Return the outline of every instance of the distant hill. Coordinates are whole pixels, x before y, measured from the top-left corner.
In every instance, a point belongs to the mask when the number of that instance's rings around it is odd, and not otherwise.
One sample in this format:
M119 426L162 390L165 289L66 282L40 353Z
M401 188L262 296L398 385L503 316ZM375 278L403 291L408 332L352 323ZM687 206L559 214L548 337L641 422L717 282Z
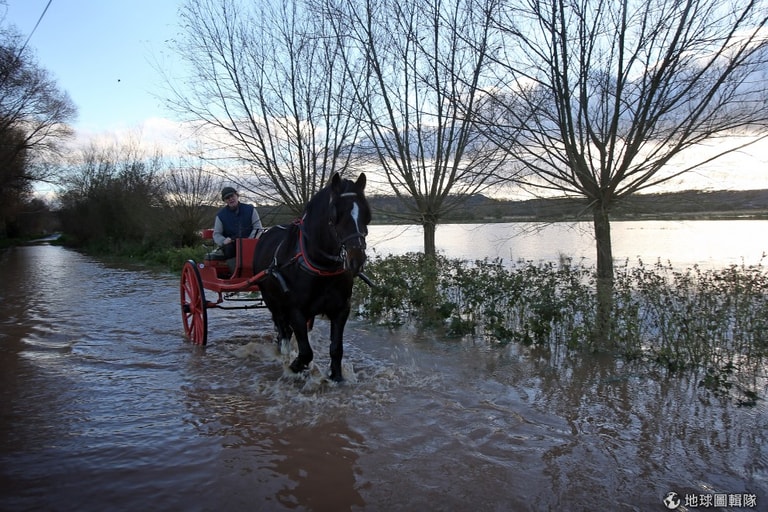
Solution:
M686 191L673 193L636 195L626 200L616 208L611 217L615 220L646 219L720 219L745 218L768 219L768 190L750 190L746 191L720 191L716 192ZM542 198L519 201L500 200L481 195L477 195L467 198L440 222L473 222L558 221L591 220L584 200L563 198L551 199ZM402 202L394 196L373 196L368 198L374 213L373 218L374 224L412 223ZM260 205L259 212L266 226L293 221L294 215L280 205ZM212 210L211 219L216 214Z

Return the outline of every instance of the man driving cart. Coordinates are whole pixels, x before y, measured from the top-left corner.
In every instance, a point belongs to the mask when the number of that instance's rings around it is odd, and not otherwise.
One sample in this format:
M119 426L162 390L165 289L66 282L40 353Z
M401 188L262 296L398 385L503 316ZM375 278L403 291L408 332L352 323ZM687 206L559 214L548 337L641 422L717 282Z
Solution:
M238 192L233 187L227 186L222 189L221 196L226 205L219 210L215 219L213 234L213 240L221 249L223 256L229 261L234 259L236 255L236 247L235 238L257 238L263 230L262 224L257 209L252 205L240 202Z

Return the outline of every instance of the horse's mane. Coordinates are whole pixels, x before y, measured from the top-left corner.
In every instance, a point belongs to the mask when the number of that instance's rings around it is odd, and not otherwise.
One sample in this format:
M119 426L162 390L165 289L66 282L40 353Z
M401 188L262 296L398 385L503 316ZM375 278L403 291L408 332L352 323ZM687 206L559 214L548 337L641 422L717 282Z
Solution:
M327 208L330 202L331 194L331 185L330 183L326 185L312 197L305 207L303 216L304 220L313 218L317 213L321 213L323 206Z
M305 207L304 213L303 217L305 221L320 221L325 223L328 217L321 214L328 209L330 205L333 185L330 181L319 191L312 197ZM357 192L355 182L349 179L343 178L338 185L338 189L339 195L350 192Z

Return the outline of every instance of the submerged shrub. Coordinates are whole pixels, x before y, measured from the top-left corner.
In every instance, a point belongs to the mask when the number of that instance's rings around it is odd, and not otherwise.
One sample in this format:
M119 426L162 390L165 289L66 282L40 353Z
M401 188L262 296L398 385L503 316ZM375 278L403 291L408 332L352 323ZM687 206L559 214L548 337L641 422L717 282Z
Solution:
M449 336L469 336L500 344L515 342L549 347L554 350L595 349L596 281L594 269L571 265L566 259L559 264L505 263L500 259L469 262L441 257L428 263L421 254L411 253L402 256L376 257L367 264L366 271L378 286L370 290L363 285L357 285L354 298L360 316L394 327L412 321L438 326ZM708 369L707 387L727 381L740 370L755 367L768 351L768 276L762 264L752 266L734 265L725 269L704 271L698 266L681 272L659 262L650 267L640 261L634 266L625 265L616 270L610 338L615 351L626 359L645 358L674 371L692 368Z
M437 314L449 334L478 336L502 343L517 341L529 344L545 344L564 336L569 338L569 346L576 346L586 343L586 339L573 339L573 332L591 325L594 305L589 271L569 266L537 265L527 263L509 268L500 259L480 260L470 263L438 256L434 265L437 275L431 277L431 271L425 269L426 262L421 254L412 253L401 256L376 257L366 265L366 272L377 285L370 291L359 285L354 292L361 316L386 325L398 325L413 320L421 321L426 314ZM436 286L426 286L429 279L436 280ZM432 294L425 294L424 289L430 289Z

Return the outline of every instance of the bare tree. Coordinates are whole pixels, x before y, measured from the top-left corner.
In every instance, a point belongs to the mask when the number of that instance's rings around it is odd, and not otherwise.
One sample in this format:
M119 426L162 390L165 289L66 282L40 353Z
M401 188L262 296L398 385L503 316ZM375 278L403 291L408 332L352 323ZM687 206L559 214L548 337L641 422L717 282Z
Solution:
M621 199L703 166L715 157L695 150L705 143L718 143L716 157L744 148L744 139L733 135L746 135L751 142L767 137L766 20L768 13L765 1L687 0L576 0L520 0L493 14L498 28L505 34L503 50L494 57L500 74L509 80L497 94L496 108L506 106L504 113L485 125L488 132L519 161L535 170L535 177L522 183L584 198L593 220L597 254L598 293L603 320L610 306L613 272L610 214ZM514 144L510 144L506 134L515 133Z
M103 146L93 143L78 155L73 155L71 163L63 170L59 185L60 213L63 229L75 244L95 244L116 250L136 243L148 247L167 238L163 207L165 195L160 176L163 164L162 156L157 152L150 153L143 150L137 142L129 141L124 143Z
M323 22L305 2L288 0L260 3L231 0L189 0L180 13L186 34L177 44L178 55L187 63L190 73L183 82L183 88L172 88L169 105L188 119L199 124L208 136L209 147L206 156L209 162L217 155L224 159L219 168L223 175L254 194L271 201L279 199L297 213L335 171L343 172L351 163L352 151L358 136L359 126L354 95L346 79L339 53L342 38L329 34ZM243 175L243 164L249 171Z
M211 214L211 199L218 195L218 184L211 173L205 169L204 162L190 163L181 160L178 164L172 166L163 176L165 188L165 201L169 209L168 222L170 231L178 237L178 243L182 246L190 246L199 240L198 231L205 226L212 226L213 218Z
M0 212L3 221L12 214L10 210L20 197L30 192L35 181L51 181L54 167L49 164L51 158L60 155L61 146L73 133L68 123L75 117L76 110L69 96L59 89L47 71L38 66L31 51L22 46L19 35L10 29L0 30L0 202L4 205Z
M441 218L469 196L483 190L490 185L496 170L504 164L505 155L474 129L474 117L484 79L492 33L490 13L499 6L496 0L344 0L340 2L328 2L329 20L335 24L337 33L354 34L355 45L345 47L345 56L364 54L369 67L366 74L348 73L349 79L354 85L366 116L365 128L370 144L364 149L374 155L384 171L389 185L410 211L410 219L423 226L425 255L435 255L435 232Z
M11 148L18 153L27 152L32 159L31 164L50 153L59 153L62 143L72 135L72 129L67 123L75 117L76 109L68 95L59 89L46 70L37 66L28 50L23 54L18 54L20 49L15 41L6 41L0 48L0 134L11 132L24 133ZM29 179L45 178L30 173ZM31 173L34 169L26 169ZM9 157L14 157L12 152Z

